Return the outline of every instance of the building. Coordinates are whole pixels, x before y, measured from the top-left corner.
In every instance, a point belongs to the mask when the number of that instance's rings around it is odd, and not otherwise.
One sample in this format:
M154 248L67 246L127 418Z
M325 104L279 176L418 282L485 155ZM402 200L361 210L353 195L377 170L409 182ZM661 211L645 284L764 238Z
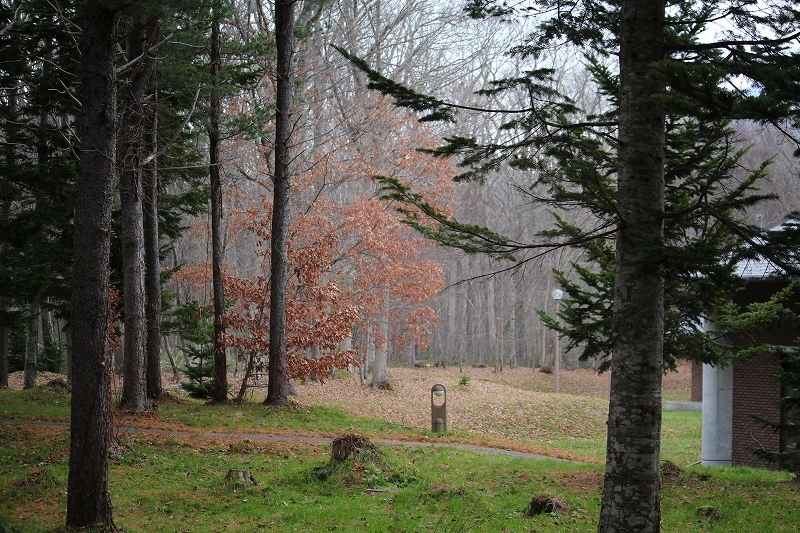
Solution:
M776 403L789 391L783 391L775 378L776 371L781 368L780 356L772 350L752 358L723 367L704 364L702 368L702 464L707 466L722 465L742 465L764 467L772 466L753 455L748 446L775 451L782 450L787 443L781 441L780 435L767 428L762 427L753 414L775 422L786 419ZM738 273L746 282L745 289L736 295L735 302L744 308L751 303L764 302L790 283L782 270L766 260L749 260L737 266ZM756 346L765 344L774 347L794 347L800 333L795 327L787 326L763 330L746 339L730 339L734 346ZM797 304L800 300L797 293L790 299L789 304ZM705 323L706 331L713 331L714 323ZM693 374L693 384L697 381Z

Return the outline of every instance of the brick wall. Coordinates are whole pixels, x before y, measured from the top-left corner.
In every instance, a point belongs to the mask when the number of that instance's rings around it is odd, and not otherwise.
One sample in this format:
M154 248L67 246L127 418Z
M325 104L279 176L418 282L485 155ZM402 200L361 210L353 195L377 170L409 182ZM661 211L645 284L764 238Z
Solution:
M781 398L781 388L775 378L775 373L780 366L779 357L774 354L764 354L749 361L734 363L733 370L733 464L772 468L770 464L757 459L745 446L749 445L776 451L781 449L780 436L769 429L762 428L750 415L756 414L776 423L781 420L781 412L775 403ZM766 344L784 346L795 345L800 332L793 326L785 325L758 331L746 338L733 338L735 346ZM749 281L743 291L737 293L734 299L744 309L749 303L764 302L772 295L786 286L787 282L778 280ZM787 300L786 305L793 309L800 300L800 295L796 293Z
M691 401L696 402L702 402L702 394L703 372L702 363L692 362L691 365Z
M761 428L759 423L752 419L750 415L757 414L771 421L780 421L781 413L776 404L781 395L780 386L774 378L775 371L780 365L779 357L774 354L765 354L748 361L735 363L733 367L733 447L732 458L734 465L743 465L763 467L773 466L758 459L747 449L747 445L758 447L762 446L767 449L776 451L780 449L780 436L769 429Z
M800 335L800 331L792 325L785 325L763 329L746 336L733 339L735 346L767 344L785 346L794 345ZM751 303L759 303L767 301L770 297L787 286L788 282L771 280L767 281L750 281L743 290L735 295L734 300L743 310ZM784 305L791 309L796 309L800 300L800 296L797 292L788 298Z

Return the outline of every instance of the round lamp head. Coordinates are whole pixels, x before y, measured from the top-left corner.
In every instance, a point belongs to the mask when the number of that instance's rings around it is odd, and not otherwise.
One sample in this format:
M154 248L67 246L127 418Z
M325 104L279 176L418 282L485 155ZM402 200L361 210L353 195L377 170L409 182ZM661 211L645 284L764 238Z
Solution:
M431 389L434 396L440 397L445 395L445 390L444 386L440 384L436 384Z
M552 293L552 297L556 300L558 300L562 299L563 295L563 291L559 289L554 289Z

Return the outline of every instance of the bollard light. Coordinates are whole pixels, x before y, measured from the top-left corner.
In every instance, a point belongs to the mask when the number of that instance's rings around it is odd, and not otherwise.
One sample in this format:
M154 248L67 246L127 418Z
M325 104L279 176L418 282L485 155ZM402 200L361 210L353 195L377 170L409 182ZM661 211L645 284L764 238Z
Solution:
M447 430L446 411L446 390L444 386L440 384L436 384L431 389L431 417L432 423L431 428L432 432L443 432Z

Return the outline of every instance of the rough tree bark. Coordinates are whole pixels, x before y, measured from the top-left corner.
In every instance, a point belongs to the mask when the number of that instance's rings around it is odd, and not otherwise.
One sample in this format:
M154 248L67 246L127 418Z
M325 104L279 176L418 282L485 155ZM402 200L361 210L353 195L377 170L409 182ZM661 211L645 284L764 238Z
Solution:
M663 56L665 0L624 0L622 10L620 61L619 169L618 198L621 220L617 234L614 300L614 319L618 337L613 348L606 468L599 526L600 533L623 532L647 533L660 531L660 490L659 469L661 414L661 385L663 369L663 300L662 279L658 268L653 266L653 252L663 241L665 111L655 96L664 92L663 82L653 75L651 66Z
M288 404L289 386L286 346L287 264L287 240L289 220L290 164L290 140L292 128L292 99L294 88L293 54L294 38L294 0L276 0L275 11L275 33L277 53L277 78L274 191L271 245L270 321L269 374L268 393L264 404L279 406Z
M11 330L9 322L9 314L10 308L8 300L4 297L0 295L0 389L4 388L8 388L8 353L9 341ZM4 224L11 219L11 210L12 204L10 200L4 199L0 201L0 221ZM16 108L16 88L7 90L6 97L7 101L6 106L10 112ZM10 167L13 160L13 151L5 156ZM0 252L6 246L5 243L0 243Z
M158 213L159 185L156 153L158 148L157 136L157 114L154 91L150 90L152 100L146 111L146 125L148 140L145 146L145 152L149 161L143 168L143 215L145 258L145 312L147 336L146 345L146 388L147 398L154 399L160 398L164 392L161 376L161 354L160 350L161 336L161 267L159 251L159 236ZM161 33L160 21L154 20L150 33L152 42L160 41ZM155 51L149 51L147 60L156 63Z
M219 149L220 131L219 132L221 103L219 93L219 72L221 60L220 43L220 26L219 15L215 12L212 24L211 47L211 59L212 93L210 107L209 148L211 198L212 267L212 277L214 308L214 382L213 401L219 403L227 403L227 368L226 347L223 339L225 332L224 316L225 306L221 267L224 255L221 220L222 216L222 198Z
M141 17L134 17L130 24L127 47L127 60L141 59L133 66L124 90L124 106L120 131L121 143L120 195L121 201L122 225L121 231L124 291L124 382L120 404L122 408L139 411L148 410L145 376L145 294L144 285L145 273L144 250L143 194L142 177L143 173L145 122L148 90L155 70L155 58L145 50L154 24L154 19L146 21Z
M116 76L114 58L116 11L102 1L90 0L85 3L81 47L83 66L81 85L81 159L75 203L73 276L71 302L71 323L76 334L72 337L73 357L73 392L71 399L70 449L66 527L78 529L96 524L113 526L111 499L108 492L108 446L111 433L111 359L108 347L108 276L117 124L116 109Z

